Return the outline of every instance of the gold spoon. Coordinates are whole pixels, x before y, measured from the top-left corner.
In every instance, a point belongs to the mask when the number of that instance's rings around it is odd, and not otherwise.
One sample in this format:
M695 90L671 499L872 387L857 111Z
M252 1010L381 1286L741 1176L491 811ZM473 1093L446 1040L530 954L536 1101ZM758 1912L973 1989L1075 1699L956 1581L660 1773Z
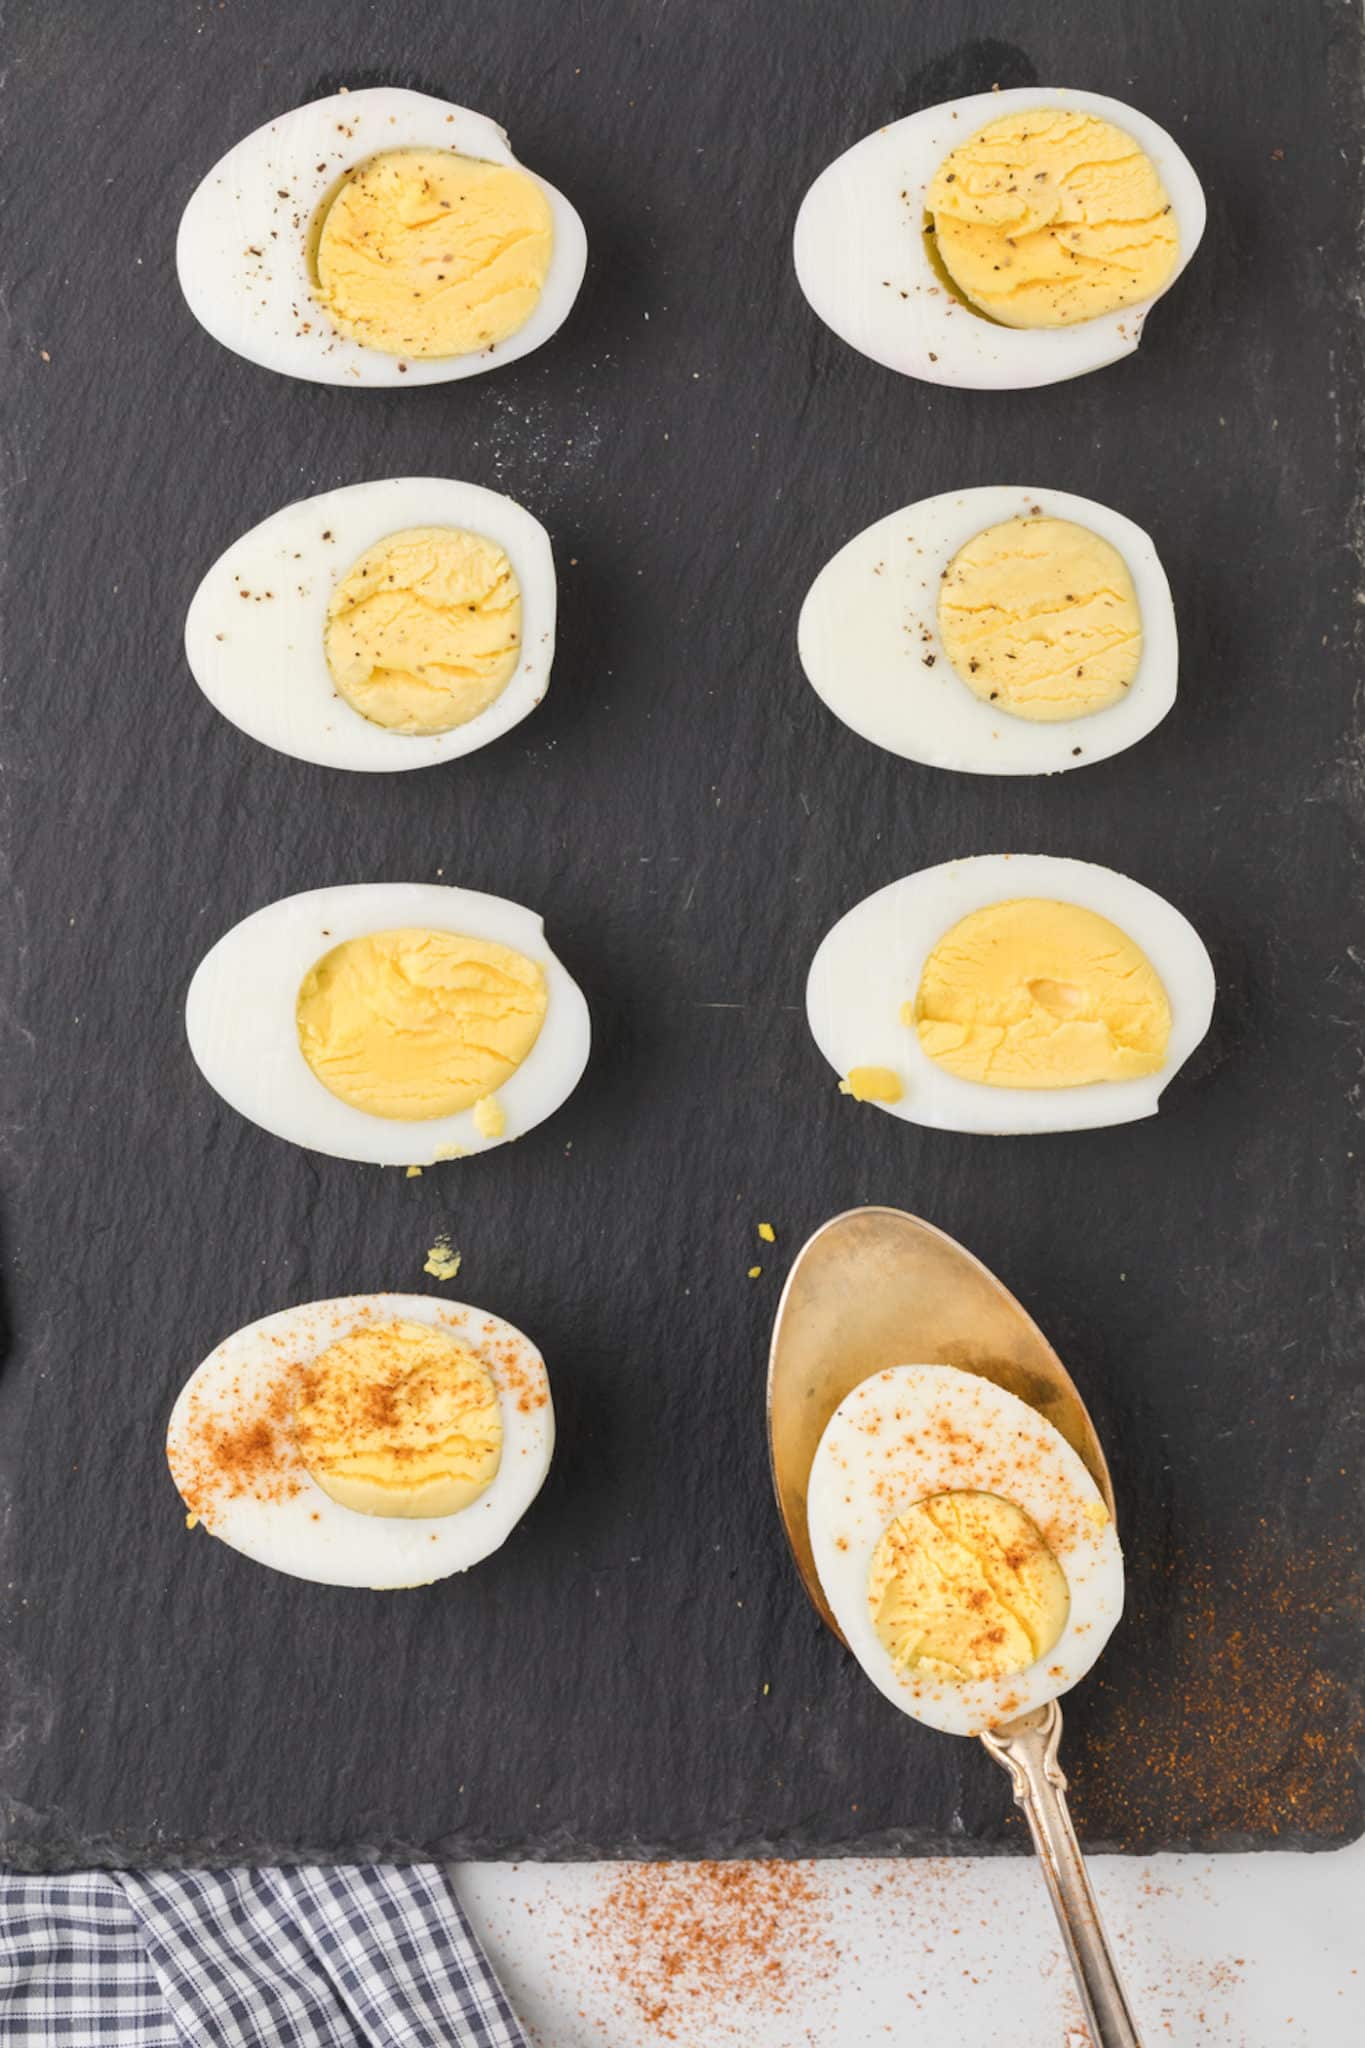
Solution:
M1082 1458L1113 1515L1114 1492L1102 1448L1079 1393L1054 1350L1021 1305L977 1259L935 1227L897 1209L873 1207L846 1212L823 1225L806 1243L791 1269L779 1304L770 1353L767 1395L769 1443L778 1506L805 1590L829 1627L842 1640L815 1568L807 1520L807 1484L819 1439L839 1402L866 1377L903 1363L948 1364L993 1380L1043 1415ZM1065 1799L1067 1781L1057 1758L1063 1720L1056 1700L981 1735L985 1748L1011 1775L1015 1799L1027 1819L1096 2048L1141 2048L1103 1928Z

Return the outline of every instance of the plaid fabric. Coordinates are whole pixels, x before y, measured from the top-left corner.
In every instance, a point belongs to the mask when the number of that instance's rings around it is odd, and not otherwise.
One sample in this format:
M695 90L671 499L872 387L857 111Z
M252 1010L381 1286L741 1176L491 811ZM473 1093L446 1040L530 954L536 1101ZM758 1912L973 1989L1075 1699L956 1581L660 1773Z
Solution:
M457 1901L437 1865L405 1867L315 1867L24 1876L0 1871L0 2042L7 2048L235 2048L526 2048L526 2040Z

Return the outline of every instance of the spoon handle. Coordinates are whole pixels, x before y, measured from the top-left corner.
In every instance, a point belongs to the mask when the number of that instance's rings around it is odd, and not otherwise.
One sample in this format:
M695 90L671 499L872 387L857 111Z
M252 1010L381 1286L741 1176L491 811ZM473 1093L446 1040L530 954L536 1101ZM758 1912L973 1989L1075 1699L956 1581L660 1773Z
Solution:
M1058 1757L1062 1725L1061 1710L1055 1700L981 1736L985 1748L1011 1775L1016 1803L1025 1813L1096 2048L1142 2048L1105 1934L1066 1802L1067 1781Z

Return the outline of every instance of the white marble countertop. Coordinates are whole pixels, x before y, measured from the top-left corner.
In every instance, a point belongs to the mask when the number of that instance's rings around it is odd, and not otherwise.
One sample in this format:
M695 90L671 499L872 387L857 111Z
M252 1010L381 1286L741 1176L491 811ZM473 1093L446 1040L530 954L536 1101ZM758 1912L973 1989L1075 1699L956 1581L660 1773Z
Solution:
M863 1860L760 1867L751 1881L744 1866L467 1865L453 1873L457 1889L532 2037L543 2048L731 2048L866 2048L880 2042L961 2048L1081 2048L1088 2042L1039 1874L1029 1858L928 1861ZM1365 2039L1365 1845L1364 1841L1336 1854L1094 1859L1091 1870L1147 2047L1176 2042L1186 2048L1353 2048Z

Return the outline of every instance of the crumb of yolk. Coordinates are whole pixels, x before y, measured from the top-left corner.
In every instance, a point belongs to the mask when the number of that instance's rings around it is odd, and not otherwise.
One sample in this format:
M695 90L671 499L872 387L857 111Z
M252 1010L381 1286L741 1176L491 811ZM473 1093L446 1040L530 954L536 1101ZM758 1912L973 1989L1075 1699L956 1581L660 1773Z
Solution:
M860 1102L895 1103L903 1098L904 1088L900 1076L890 1068L875 1066L854 1066L839 1084L840 1092Z
M474 1104L473 1115L475 1126L480 1135L489 1139L501 1138L506 1132L506 1117L502 1106L495 1096L489 1094Z
M449 1237L442 1235L430 1248L423 1269L430 1276L442 1281L452 1280L458 1275L462 1262L462 1255L453 1249Z

